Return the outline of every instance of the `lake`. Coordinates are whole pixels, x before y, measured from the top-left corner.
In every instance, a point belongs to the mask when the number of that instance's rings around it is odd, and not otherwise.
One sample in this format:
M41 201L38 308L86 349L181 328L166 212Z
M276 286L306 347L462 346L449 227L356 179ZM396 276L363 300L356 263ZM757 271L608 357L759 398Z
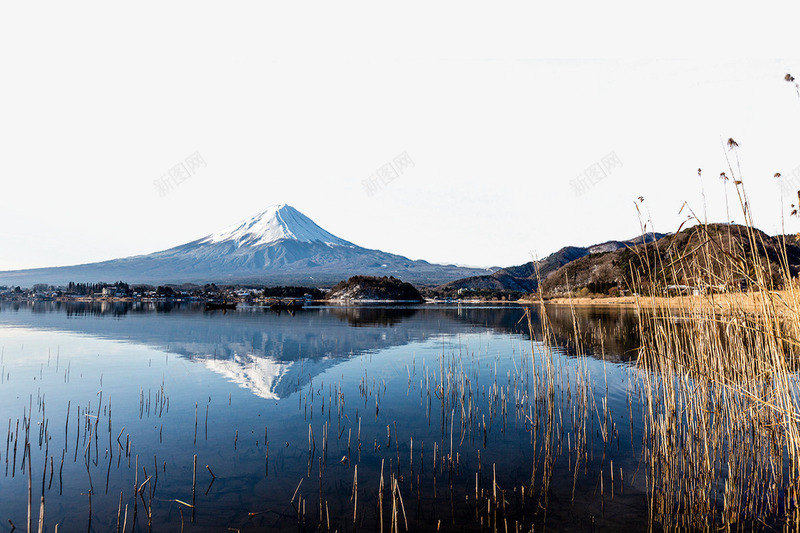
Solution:
M188 305L112 303L0 303L0 422L7 427L7 445L0 444L0 528L26 530L30 497L34 530L44 501L44 531L48 531L109 531L409 530L491 531L647 529L651 521L651 494L642 408L636 389L637 321L634 310L548 308L549 335L543 336L541 311L531 308L532 339L524 307L516 305L310 306L291 314L252 306L224 312Z

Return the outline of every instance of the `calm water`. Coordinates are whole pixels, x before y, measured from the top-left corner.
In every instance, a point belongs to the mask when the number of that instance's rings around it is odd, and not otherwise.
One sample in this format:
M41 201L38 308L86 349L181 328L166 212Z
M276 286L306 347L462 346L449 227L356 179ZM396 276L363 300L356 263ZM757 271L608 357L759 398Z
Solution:
M558 531L647 527L646 468L641 465L641 415L629 392L635 346L635 316L625 310L579 312L580 342L576 343L569 309L551 309L556 349L548 356L542 345L535 314L533 344L521 306L309 307L292 315L256 308L208 312L199 307L116 304L93 305L45 303L0 306L0 421L7 433L6 446L0 445L0 529L27 528L29 468L32 481L32 523L35 530L43 491L45 531L114 531L126 524L126 531L152 531L363 530L391 529L394 515L401 530L510 531L549 528ZM24 452L27 425L31 459ZM590 380L577 379L579 365ZM590 357L575 357L578 347ZM554 383L551 394L543 384Z

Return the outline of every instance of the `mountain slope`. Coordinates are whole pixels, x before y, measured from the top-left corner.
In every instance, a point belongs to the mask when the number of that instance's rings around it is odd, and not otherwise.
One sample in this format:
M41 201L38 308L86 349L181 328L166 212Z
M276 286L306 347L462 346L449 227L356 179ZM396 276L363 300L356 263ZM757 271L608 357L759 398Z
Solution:
M355 274L380 276L391 275L416 284L431 285L485 272L481 269L434 264L380 251L363 248L329 233L291 206L283 204L270 207L251 218L195 241L155 253L81 265L0 272L0 284L29 286L35 283L62 285L70 282L111 282L122 280L132 283L238 283L330 286Z
M754 248L748 228L738 225L710 224L706 226L697 225L647 244L583 257L561 267L542 282L542 291L549 295L558 295L586 287L591 293L604 293L613 287L646 292L651 286L662 287L666 285L739 289L747 287L755 269L764 268L764 277L779 289L785 280L780 267L785 263L792 277L800 271L800 247L790 239L786 239L785 246L782 237L772 237L756 229L752 231L756 244ZM658 279L650 280L650 274L655 274Z
M623 241L610 241L586 247L567 246L549 255L537 263L529 262L521 265L504 268L487 275L474 276L449 282L438 287L439 289L506 290L528 292L535 290L538 285L538 279L544 280L551 274L563 266L581 258L595 254L603 253L662 238L666 234L648 234L643 237L637 237ZM537 266L539 271L537 276L536 270Z

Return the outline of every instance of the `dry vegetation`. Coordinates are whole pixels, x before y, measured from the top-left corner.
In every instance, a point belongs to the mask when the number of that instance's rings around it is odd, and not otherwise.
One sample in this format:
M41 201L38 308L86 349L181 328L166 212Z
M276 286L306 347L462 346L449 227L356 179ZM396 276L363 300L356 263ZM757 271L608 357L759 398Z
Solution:
M623 282L633 295L613 301L637 307L639 348L632 390L642 408L645 430L643 453L647 468L650 527L671 530L758 529L800 531L800 384L798 380L798 347L800 343L800 305L797 282L798 249L794 238L768 236L753 227L749 203L738 165L738 144L729 138L726 154L735 158L721 178L733 185L745 225L707 224L692 214L687 221L695 226L652 243L602 255L586 257L570 263L544 281L542 292L562 293L561 304L598 303L604 300L574 299L574 289L602 281ZM581 328L574 322L576 342Z
M800 334L800 310L794 288L795 269L785 249L754 228L742 178L729 168L746 225L735 227L697 225L686 237L694 245L682 247L687 253L674 254L656 247L635 251L640 268L636 272L641 291L656 294L671 283L682 282L706 289L705 297L679 298L682 305L667 311L653 298L641 297L638 302L641 345L639 360L642 398L649 445L646 450L650 467L651 518L670 529L706 529L761 524L781 525L786 531L800 528L797 500L800 487L800 411L796 353ZM727 147L734 153L739 147L731 138ZM750 291L745 298L738 296L744 286Z

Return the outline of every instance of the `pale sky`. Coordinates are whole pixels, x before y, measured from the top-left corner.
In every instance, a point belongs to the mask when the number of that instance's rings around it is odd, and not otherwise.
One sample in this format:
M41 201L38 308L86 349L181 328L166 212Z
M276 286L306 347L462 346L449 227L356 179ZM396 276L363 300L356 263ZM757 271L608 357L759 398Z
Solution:
M289 203L335 235L362 246L431 261L480 266L520 264L567 246L634 237L640 228L633 202L640 194L658 232L675 231L686 215L678 213L685 200L703 217L704 209L697 169L702 168L708 221L725 221L725 191L718 175L727 169L721 140L736 139L743 176L759 227L774 235L781 227L781 192L772 174L800 175L800 96L783 78L788 71L800 79L800 50L795 26L800 8L703 4L594 3L547 6L530 3L405 2L392 5L372 1L355 3L169 2L108 3L4 3L0 14L0 270L74 264L158 251L200 238L276 204ZM363 182L403 152L414 162L399 177L368 194ZM164 195L153 183L195 153L206 163ZM576 195L575 179L611 153L622 163ZM732 184L728 190L731 218L741 220ZM784 215L798 199L794 193L784 196ZM800 219L786 219L786 231L800 231ZM800 190L800 176L789 188Z

